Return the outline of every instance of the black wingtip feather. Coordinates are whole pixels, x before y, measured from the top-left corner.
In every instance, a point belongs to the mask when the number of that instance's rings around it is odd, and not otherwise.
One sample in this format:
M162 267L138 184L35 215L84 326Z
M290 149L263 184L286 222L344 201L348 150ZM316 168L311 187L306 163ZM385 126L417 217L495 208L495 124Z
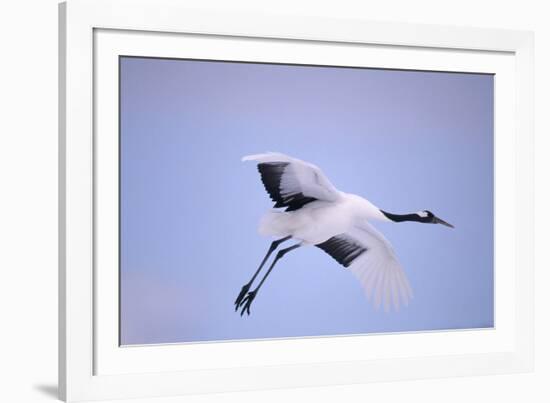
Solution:
M301 193L286 194L282 196L280 186L282 178L289 163L287 162L266 162L256 165L261 176L261 179L264 186L271 199L275 202L274 208L281 208L286 207L286 211L294 211L300 209L305 205L316 200L315 198L306 196Z
M367 251L367 248L360 245L344 235L339 235L331 238L324 242L315 245L324 251L346 268L350 266L352 262L362 254Z
M266 163L259 163L257 166L259 173L260 173L262 182L271 199L275 202L277 207L283 207L283 205L279 206L276 204L281 204L283 200L280 190L280 184L284 170L288 164L284 162L270 162Z

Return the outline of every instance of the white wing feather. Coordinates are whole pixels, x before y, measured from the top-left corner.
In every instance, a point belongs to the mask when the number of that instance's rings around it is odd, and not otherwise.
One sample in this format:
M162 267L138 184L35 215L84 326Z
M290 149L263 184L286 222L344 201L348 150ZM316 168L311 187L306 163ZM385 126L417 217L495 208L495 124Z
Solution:
M385 311L389 310L391 306L397 311L401 304L407 305L409 301L413 296L412 291L406 276L395 254L391 245L379 231L365 221L351 228L345 234L367 249L350 264L349 268L359 281L369 300L373 299L377 309L383 304Z
M301 193L305 196L312 197L319 200L330 201L336 201L340 196L339 192L326 177L318 167L312 164L283 154L270 152L268 153L251 155L243 157L241 161L255 161L259 163L264 163L277 162L288 163L281 178L279 186L280 190L283 195L289 195Z

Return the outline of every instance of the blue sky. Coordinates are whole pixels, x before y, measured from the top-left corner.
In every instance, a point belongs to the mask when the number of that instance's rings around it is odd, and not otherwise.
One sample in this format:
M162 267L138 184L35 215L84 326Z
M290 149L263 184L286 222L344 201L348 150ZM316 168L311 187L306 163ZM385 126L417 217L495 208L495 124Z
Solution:
M121 58L121 344L164 343L492 327L493 307L493 75L340 68L138 58ZM403 213L428 209L457 227L453 230L440 225L373 223L391 241L415 293L410 305L396 313L378 311L368 302L354 276L316 247L301 248L288 254L275 268L255 300L249 317L241 317L233 311L233 300L256 269L272 240L257 235L258 219L272 206L253 163L241 163L242 155L276 150L317 164L339 190L359 194L388 212Z

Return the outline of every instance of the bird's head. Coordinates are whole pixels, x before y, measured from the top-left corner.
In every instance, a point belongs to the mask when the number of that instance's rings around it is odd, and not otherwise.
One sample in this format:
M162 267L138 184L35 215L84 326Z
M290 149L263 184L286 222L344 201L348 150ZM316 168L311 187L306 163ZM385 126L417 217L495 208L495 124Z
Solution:
M454 226L441 219L434 215L431 211L427 210L423 210L418 212L415 214L419 217L418 221L423 223L440 224L444 225L451 228L454 228Z

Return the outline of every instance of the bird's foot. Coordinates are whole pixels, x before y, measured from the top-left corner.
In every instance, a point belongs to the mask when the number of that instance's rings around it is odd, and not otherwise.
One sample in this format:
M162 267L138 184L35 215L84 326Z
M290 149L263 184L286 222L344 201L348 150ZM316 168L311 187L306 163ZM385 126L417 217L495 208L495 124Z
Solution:
M242 288L239 294L234 303L235 305L235 311L237 311L241 303L245 297L249 290L251 286L251 283L246 283Z
M250 314L250 307L256 295L257 291L256 290L254 291L248 292L248 293L245 298L241 301L238 307L242 307L242 309L240 314L241 316L244 314L245 310L249 316Z

